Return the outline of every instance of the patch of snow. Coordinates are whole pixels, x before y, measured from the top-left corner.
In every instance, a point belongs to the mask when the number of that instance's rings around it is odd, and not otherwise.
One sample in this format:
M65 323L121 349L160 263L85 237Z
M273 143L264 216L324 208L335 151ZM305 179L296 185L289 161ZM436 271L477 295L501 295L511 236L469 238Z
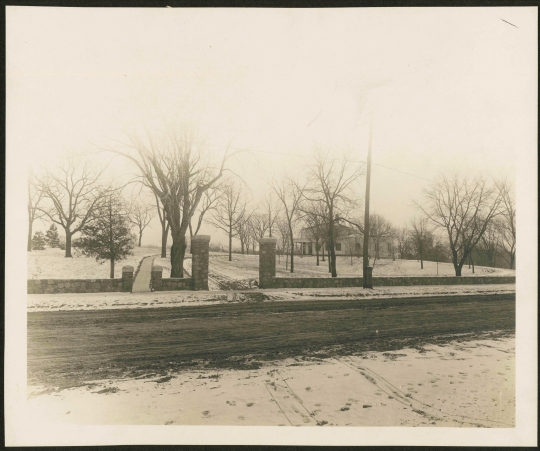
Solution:
M102 263L98 262L94 259L83 256L73 248L73 258L65 258L65 251L55 248L48 248L41 251L33 251L27 253L28 270L28 279L107 279L110 275L110 269L108 261ZM159 254L159 248L144 246L133 248L133 255L128 256L126 260L120 261L115 263L115 278L122 278L122 266L131 265L135 270L142 259L147 256Z

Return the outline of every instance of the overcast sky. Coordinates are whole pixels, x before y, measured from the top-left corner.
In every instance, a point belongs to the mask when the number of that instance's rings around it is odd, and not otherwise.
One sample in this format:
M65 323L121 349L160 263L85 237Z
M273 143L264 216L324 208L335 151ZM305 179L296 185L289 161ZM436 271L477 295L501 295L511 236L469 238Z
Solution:
M235 161L232 168L247 182L255 201L266 193L268 180L285 172L297 177L304 173L316 143L339 151L349 148L360 162L367 158L369 111L374 111L371 211L384 215L396 225L403 225L419 212L413 209L411 199L421 200L421 190L442 172L515 177L516 162L522 150L536 148L537 9L529 8L451 8L282 10L276 9L119 9L7 7L7 108L8 150L36 168L45 163L52 165L66 152L88 150L95 143L110 143L134 130L156 130L164 124L188 121L196 125L217 158L227 144L252 150L251 154ZM142 242L159 244L160 230L156 220ZM364 195L363 179L356 185L359 199ZM205 232L226 243L213 229L206 227Z

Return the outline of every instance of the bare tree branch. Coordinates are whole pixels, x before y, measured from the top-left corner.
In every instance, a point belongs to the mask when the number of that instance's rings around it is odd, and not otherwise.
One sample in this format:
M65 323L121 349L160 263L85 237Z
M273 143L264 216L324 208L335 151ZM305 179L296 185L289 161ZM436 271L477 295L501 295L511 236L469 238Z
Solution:
M416 203L434 225L446 230L456 276L460 276L463 265L484 234L488 226L500 213L500 208L503 192L487 185L486 179L482 178L469 179L460 178L456 175L451 178L443 176L424 191L426 202L424 206Z

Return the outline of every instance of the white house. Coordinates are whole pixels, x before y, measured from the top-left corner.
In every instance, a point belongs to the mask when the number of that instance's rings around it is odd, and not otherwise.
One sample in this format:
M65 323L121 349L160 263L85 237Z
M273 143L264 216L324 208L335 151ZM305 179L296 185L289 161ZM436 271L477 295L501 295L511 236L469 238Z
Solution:
M351 227L338 224L335 227L335 255L362 256L363 248L363 234ZM301 229L299 237L293 239L295 244L295 252L302 255L316 255L316 240L312 228L308 227ZM377 258L399 258L395 250L394 238L390 237L385 237L380 239L370 238L370 256L377 254ZM319 240L319 254L323 253L321 240ZM328 245L324 242L324 253L328 254Z

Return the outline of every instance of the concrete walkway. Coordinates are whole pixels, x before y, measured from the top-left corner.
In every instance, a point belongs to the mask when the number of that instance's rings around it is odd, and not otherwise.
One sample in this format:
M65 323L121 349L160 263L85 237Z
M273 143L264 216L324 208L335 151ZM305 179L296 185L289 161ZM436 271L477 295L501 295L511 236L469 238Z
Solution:
M157 257L153 256L149 256L144 258L138 273L134 281L132 289L132 293L150 292L151 270L152 270L153 260Z

